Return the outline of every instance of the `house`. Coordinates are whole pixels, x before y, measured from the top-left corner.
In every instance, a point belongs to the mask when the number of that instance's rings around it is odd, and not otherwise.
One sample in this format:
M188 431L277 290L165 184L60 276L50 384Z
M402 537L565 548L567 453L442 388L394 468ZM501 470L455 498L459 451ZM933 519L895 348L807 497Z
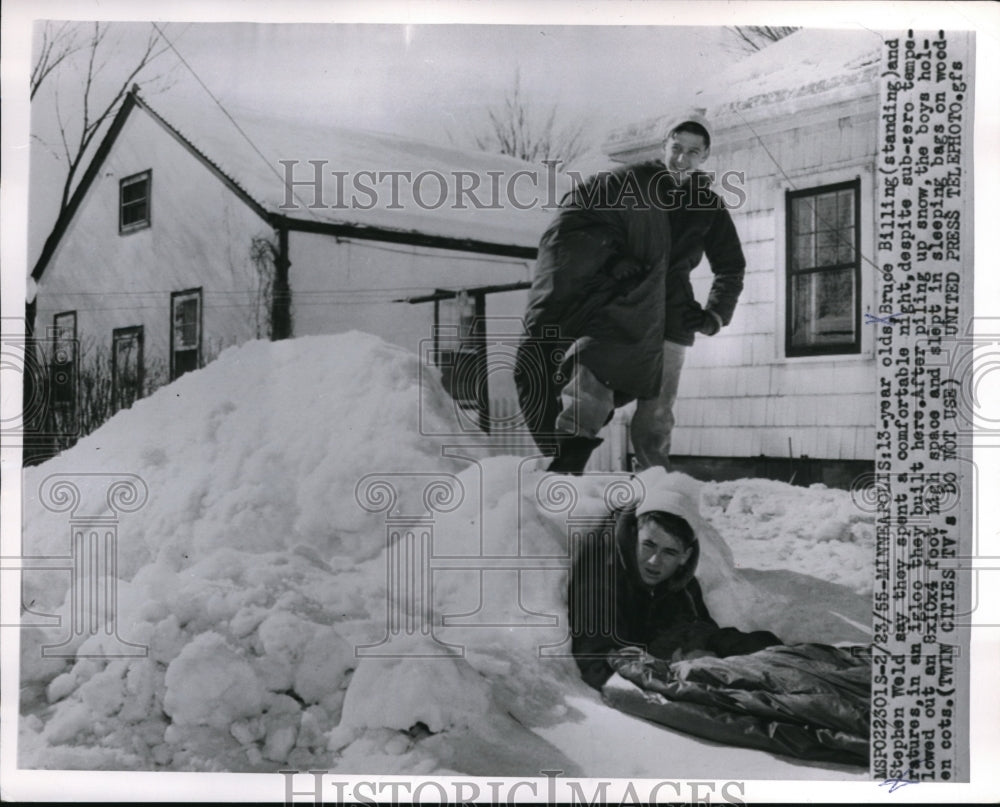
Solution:
M238 115L239 128L218 110L157 97L155 108L135 90L131 92L33 271L39 286L36 334L52 329L52 354L70 365L53 369L57 407L79 394L75 368L94 344L107 345L114 408L127 405L137 393L209 361L221 348L250 339L336 332L356 328L377 333L438 363L458 405L458 430L496 428L505 450L532 450L519 431L511 372L535 249L561 193L558 180L514 159L428 145L386 135L317 128L254 114ZM717 173L717 187L729 203L749 261L745 287L730 327L689 349L677 405L673 448L678 468L705 477L766 476L845 486L872 467L876 378L872 330L863 317L875 307L875 170L878 140L880 37L871 32L802 30L711 76L702 90L661 104L663 114L612 132L603 147L611 161L626 163L659 156L665 126L679 106L703 106L714 126L711 157L704 167ZM620 468L627 462L626 417L614 420L590 467ZM692 274L696 295L704 301L712 276L705 265ZM518 205L489 203L513 187L528 196ZM397 187L378 183L378 174L410 176ZM475 187L479 205L457 189ZM454 183L439 195L437 176ZM440 195L466 204L437 203Z
M69 439L158 386L208 362L224 348L250 340L365 330L419 353L439 366L459 405L458 430L488 425L489 400L514 397L511 373L486 374L485 364L513 354L537 245L550 215L543 203L555 192L543 170L512 158L432 145L389 135L323 127L252 113L233 114L217 106L157 95L155 107L133 87L107 132L32 270L38 289L34 327L50 363L53 412ZM428 306L393 301L427 298Z
M880 36L868 31L801 30L716 74L701 92L676 98L678 106L704 108L714 127L710 158L702 167L716 174L716 189L728 202L748 263L744 289L732 323L716 337L699 339L687 356L675 411L677 422L672 449L680 468L713 476L771 476L844 485L871 468L875 450L876 378L873 332L864 315L875 310L875 186L879 117ZM664 128L675 115L668 113L612 132L603 148L614 161L626 163L660 156ZM704 301L712 278L706 263L691 275L697 299Z

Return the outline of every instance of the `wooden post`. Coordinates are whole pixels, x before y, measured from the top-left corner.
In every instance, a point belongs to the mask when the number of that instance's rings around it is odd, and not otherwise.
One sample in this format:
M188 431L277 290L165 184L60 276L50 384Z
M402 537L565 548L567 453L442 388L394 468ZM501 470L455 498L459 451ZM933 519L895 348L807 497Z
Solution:
M271 339L275 341L290 338L292 333L291 291L289 281L289 243L287 222L283 216L276 222L276 228L278 239L278 253L275 260L275 274L273 288L271 319L272 323L271 332Z

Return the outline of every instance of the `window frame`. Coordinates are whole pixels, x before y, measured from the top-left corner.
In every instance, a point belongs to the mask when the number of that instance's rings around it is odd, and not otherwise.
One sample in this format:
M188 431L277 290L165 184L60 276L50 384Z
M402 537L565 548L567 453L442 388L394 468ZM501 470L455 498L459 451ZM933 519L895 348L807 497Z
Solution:
M151 227L152 217L152 168L123 178L119 182L118 226L120 235L124 235ZM124 211L125 207L124 194L125 188L141 181L146 181L146 194L145 198L146 212L145 218L125 225L124 219Z
M56 408L63 407L68 408L68 413L71 418L75 417L77 402L77 390L79 353L77 328L78 324L77 310L67 310L53 314L52 337L52 355L49 365L49 381L52 392L51 402ZM60 320L71 318L72 325L67 328L70 332L67 338L70 343L71 354L66 362L57 362L63 339L62 331L65 326L60 326ZM57 380L57 365L69 365L70 377L67 386L69 391L67 398L57 397L56 391L61 387Z
M433 323L434 345L432 353L434 365L442 369L442 381L455 404L465 412L475 415L478 428L486 433L490 433L490 412L488 386L485 304L485 294L481 292L470 292L467 297L474 302L469 334L461 334L461 320L457 326L457 332L452 336L452 328L441 324L441 304L455 301L459 294L434 300ZM445 376L458 365L450 365L444 369L442 359L446 349L442 346L444 341L452 342L459 347L452 355L457 358L462 351L473 356L471 360L476 376L472 384L476 397L463 401L454 397L450 383L445 383Z
M863 243L861 228L862 185L860 176L849 180L795 189L785 189L784 227L785 231L785 273L784 296L785 334L785 357L790 358L820 356L857 355L862 353L862 318L861 314L862 282L861 266ZM853 190L854 216L854 262L799 270L792 269L795 244L792 222L794 204L797 199L820 196L845 190ZM851 268L854 290L853 323L854 337L852 341L835 344L811 345L793 345L794 283L796 277L828 271L840 271Z
M118 357L117 344L120 339L129 336L136 336L137 360L137 377L136 381L138 392L136 397L128 406L143 397L144 385L144 325L136 325L113 329L111 351L112 378L111 395L111 408L113 412L117 412L126 407L120 400Z
M170 382L184 374L177 372L176 354L179 349L176 342L176 333L175 318L178 302L188 299L196 299L198 304L197 323L197 344L194 350L196 354L195 363L196 368L200 368L202 364L204 308L203 299L203 286L179 291L171 292L169 314L169 374Z

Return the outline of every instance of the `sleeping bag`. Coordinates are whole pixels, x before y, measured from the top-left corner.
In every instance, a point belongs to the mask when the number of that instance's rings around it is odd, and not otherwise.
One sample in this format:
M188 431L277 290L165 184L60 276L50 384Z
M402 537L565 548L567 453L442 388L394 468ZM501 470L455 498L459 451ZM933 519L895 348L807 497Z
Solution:
M841 648L820 644L774 645L751 654L723 658L707 657L671 662L658 659L635 647L623 648L610 655L609 662L617 674L601 689L606 702L620 710L695 736L726 744L758 749L808 760L869 765L870 694L871 663L864 648Z

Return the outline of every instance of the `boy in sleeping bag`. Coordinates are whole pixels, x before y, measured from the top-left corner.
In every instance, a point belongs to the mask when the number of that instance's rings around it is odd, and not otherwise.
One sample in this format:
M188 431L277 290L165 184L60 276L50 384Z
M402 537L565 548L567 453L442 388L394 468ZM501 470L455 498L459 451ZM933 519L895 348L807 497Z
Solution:
M781 640L770 632L743 633L732 628L720 628L708 612L695 574L700 548L692 526L697 509L691 498L658 484L647 492L636 510L621 510L611 515L604 529L589 533L580 546L571 571L569 583L569 609L573 653L586 683L599 690L613 673L609 655L622 647L639 646L663 660L704 655L726 656L752 652L771 645L781 644Z
M698 523L696 505L689 497L665 486L663 480L645 471L646 495L635 509L611 513L603 528L589 532L579 546L570 574L568 600L573 653L585 683L602 692L607 702L622 711L711 740L813 760L867 764L869 725L870 667L864 654L822 644L783 645L778 637L767 631L746 632L718 626L707 609L695 574L700 548L692 525Z

